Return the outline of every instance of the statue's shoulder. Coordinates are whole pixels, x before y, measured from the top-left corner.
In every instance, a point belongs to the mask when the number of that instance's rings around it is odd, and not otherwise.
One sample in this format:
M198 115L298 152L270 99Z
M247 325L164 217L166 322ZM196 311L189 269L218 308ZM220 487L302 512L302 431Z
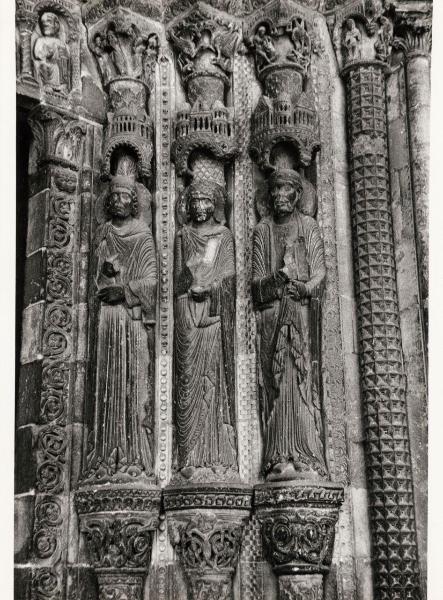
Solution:
M267 216L262 218L256 226L255 225L254 232L258 235L267 235L272 227L272 223L273 221L271 216Z
M319 226L316 220L312 217L308 215L301 213L299 213L302 224L305 231L311 231L314 229L319 229Z

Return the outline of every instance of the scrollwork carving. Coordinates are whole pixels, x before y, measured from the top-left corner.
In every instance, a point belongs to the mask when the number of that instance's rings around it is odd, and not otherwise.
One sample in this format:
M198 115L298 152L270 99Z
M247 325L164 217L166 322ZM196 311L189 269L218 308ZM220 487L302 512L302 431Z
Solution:
M121 518L107 519L87 519L81 529L85 539L92 565L97 569L112 569L133 568L146 570L149 564L152 542L152 523L134 518Z
M192 597L196 600L205 599L216 597L225 600L230 598L232 586L232 578L236 568L243 532L243 523L219 519L215 513L206 511L192 515L185 523L172 521L170 525L171 540L176 549L189 582Z
M262 531L265 552L269 560L274 567L297 562L303 564L305 569L307 564L312 564L317 571L321 565L329 565L331 561L335 529L336 518L326 515L322 515L312 511L299 509L293 516L287 514L275 515L262 519Z

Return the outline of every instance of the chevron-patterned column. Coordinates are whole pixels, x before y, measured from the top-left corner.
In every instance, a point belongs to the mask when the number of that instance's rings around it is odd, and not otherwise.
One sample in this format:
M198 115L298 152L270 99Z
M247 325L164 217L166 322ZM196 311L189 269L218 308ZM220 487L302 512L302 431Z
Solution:
M378 61L358 61L350 64L343 72L346 88L346 94L354 256L356 293L358 308L358 326L360 365L365 417L367 473L370 492L370 508L373 546L375 599L380 600L419 600L421 596L417 551L416 533L405 385L397 292L394 248L389 188L389 172L387 139L385 77L386 65Z

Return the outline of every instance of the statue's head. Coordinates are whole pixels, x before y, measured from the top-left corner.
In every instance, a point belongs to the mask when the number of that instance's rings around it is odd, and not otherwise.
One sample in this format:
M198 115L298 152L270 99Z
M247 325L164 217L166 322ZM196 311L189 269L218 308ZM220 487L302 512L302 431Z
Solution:
M303 192L303 185L300 175L295 171L291 169L276 169L271 175L269 179L269 190L273 214L278 217L286 216L292 214Z
M40 27L42 32L44 36L53 37L57 36L60 30L60 21L58 17L55 13L49 12L44 12L40 17Z
M105 43L104 39L101 33L95 33L93 40L96 47L102 48L104 47Z
M138 215L138 209L137 194L134 180L133 178L121 175L117 175L112 178L109 193L105 201L104 207L106 212L110 218L116 217L122 219Z
M223 190L219 184L211 180L197 180L190 184L186 190L186 210L190 220L195 223L201 223L209 221L213 217L220 222L218 212L223 209L224 199L223 194Z
M266 36L267 30L266 32L266 28L264 25L260 25L257 30L256 33L260 38L264 38Z

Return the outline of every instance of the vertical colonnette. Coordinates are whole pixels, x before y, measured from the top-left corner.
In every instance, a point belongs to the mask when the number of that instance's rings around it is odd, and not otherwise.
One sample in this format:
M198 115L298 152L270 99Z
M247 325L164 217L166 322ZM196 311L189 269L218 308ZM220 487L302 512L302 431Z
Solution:
M375 15L369 20L361 15L348 15L346 22L337 24L336 39L340 38L343 57L342 75L345 81L346 94L355 277L358 314L358 329L361 377L365 419L367 472L370 496L370 511L373 546L375 596L381 600L420 599L421 595L418 563L408 424L405 390L406 386L401 339L391 207L387 134L385 75L393 37L392 23L385 15Z
M19 93L42 104L30 113L29 120L33 136L29 161L29 182L28 225L26 251L24 312L16 418L16 512L17 536L15 593L17 598L56 598L67 594L69 553L64 540L68 539L71 514L70 492L78 474L75 458L79 439L77 387L81 379L83 338L82 293L79 274L85 266L81 243L83 209L88 212L85 190L91 183L92 128L79 118L80 55L80 16L78 7L68 0L57 2L17 1L17 85Z
M154 150L152 120L148 113L148 100L154 84L159 45L159 34L145 17L118 8L109 12L93 6L86 9L89 48L96 58L99 72L108 97L108 114L102 157L102 186L95 202L94 240L92 245L89 299L89 360L87 412L93 414L81 479L75 498L87 559L97 575L100 597L123 597L132 600L142 600L145 580L150 565L153 534L158 524L161 493L156 484L155 469L156 444L155 430L155 347L158 270L156 249L152 230L153 208L149 189L152 172L151 163Z
M257 75L264 91L252 115L250 153L264 175L265 181L256 198L260 221L255 230L253 239L252 294L257 317L257 352L259 399L264 444L262 472L267 481L255 487L254 508L261 526L265 554L278 578L279 598L294 600L303 596L321 599L324 595L324 578L331 562L339 508L343 501L343 487L329 481L323 426L321 367L321 329L322 297L326 274L323 243L319 227L315 219L317 208L315 181L310 180L308 174L319 146L318 123L312 88L310 65L312 52L316 51L312 22L308 13L287 2L274 1L246 21L246 44L254 56Z
M240 23L215 10L198 3L167 26L167 35L176 53L178 70L183 82L187 103L176 113L175 138L172 151L177 173L184 187L177 201L176 215L179 227L175 237L174 292L174 415L176 462L171 484L164 490L164 505L172 541L186 576L190 597L196 599L209 595L226 600L231 598L233 577L236 569L244 526L250 511L252 490L239 479L237 451L237 417L235 407L235 255L233 235L227 224L232 203L227 188L225 170L238 151L234 113L226 102L231 82L234 54L241 39Z
M405 56L406 70L406 90L410 156L416 237L421 298L421 306L423 313L423 333L426 344L428 337L429 256L429 209L428 205L429 185L429 130L430 108L430 76L432 5L425 4L421 12L413 10L408 11L396 10L394 22L394 46L402 50Z

